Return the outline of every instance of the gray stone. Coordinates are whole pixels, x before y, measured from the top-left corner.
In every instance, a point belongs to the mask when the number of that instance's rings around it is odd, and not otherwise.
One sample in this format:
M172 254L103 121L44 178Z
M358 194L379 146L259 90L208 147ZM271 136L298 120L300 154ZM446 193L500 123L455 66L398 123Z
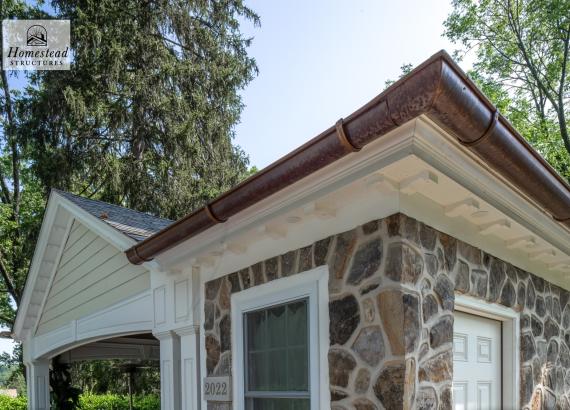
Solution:
M402 278L403 263L402 262L402 243L393 243L388 245L386 256L386 260L385 275L390 279L397 282L401 282Z
M229 315L225 315L220 321L219 325L220 331L220 345L222 353L231 350L231 320Z
M291 251L281 255L281 275L284 277L289 276L296 273L296 267L298 251Z
M531 366L523 366L521 374L521 383L522 403L525 404L529 403L534 389L533 371Z
M382 332L380 326L370 326L362 329L361 330L352 346L352 349L364 362L373 367L377 365L385 356L385 349Z
M425 262L427 273L433 277L437 276L438 268L438 261L436 256L432 254L427 253L426 255L425 253Z
M346 343L359 325L360 321L359 305L355 297L350 294L340 299L334 300L329 303L330 329L330 344L333 345L337 344L342 345Z
M537 292L542 293L544 292L545 288L545 280L535 275L531 275L531 279Z
M342 279L353 251L356 244L356 236L354 231L348 231L336 236L336 241L334 253L332 256L332 263L331 268L333 276L338 279Z
M461 293L468 293L470 284L469 273L469 266L463 261L459 260L456 277L455 278L455 290Z
M481 265L481 251L477 248L462 241L458 241L458 252L460 256L469 262L474 265Z
M521 358L523 362L527 362L533 358L536 352L536 348L535 345L534 340L531 334L526 333L521 336Z
M230 289L231 293L235 293L241 291L241 286L239 277L237 272L231 274L227 277L230 284Z
M514 283L517 283L517 277L516 268L510 264L507 263L506 266L506 274L509 279Z
M561 310L559 301L557 298L553 298L552 305L552 316L555 321L559 324L561 323Z
M207 374L212 375L214 370L217 365L219 361L221 352L220 351L220 343L212 334L207 334L205 340L206 356Z
M437 314L438 310L438 304L436 298L431 294L429 294L424 297L422 305L422 310L424 323L426 323L433 317Z
M264 263L260 262L251 266L251 269L253 278L253 282L255 286L265 283L265 280L263 272L263 264Z
M434 251L437 239L437 232L432 228L425 224L421 223L419 232L421 245L426 249L430 251Z
M437 278L434 290L439 297L441 301L443 309L450 310L452 311L454 308L454 286L450 279L449 279L447 275L441 274Z
M563 328L568 329L570 329L570 304L567 304L564 310L562 317L562 324Z
M526 299L526 287L523 282L518 283L517 294L517 306L516 306L518 310L522 310L524 308Z
M535 291L534 286L531 281L529 282L527 287L526 304L527 309L532 310L534 310L535 304L536 295Z
M313 250L312 246L307 246L299 250L299 262L298 271L303 272L312 269L312 256ZM342 279L342 275L344 271L336 272L341 275L338 279ZM336 274L335 271L331 270L331 274Z
M502 287L502 285L506 277L505 270L505 263L495 258L493 258L490 269L489 276L489 291L487 299L492 302L496 302L498 300Z
M402 244L402 282L407 283L416 284L423 271L423 260L419 252L410 246L406 244Z
M541 335L543 331L543 326L542 322L539 318L534 315L532 315L531 320L531 327L533 335L536 337Z
M440 399L439 410L447 410L452 409L453 402L452 397L452 392L450 386L446 386L441 390L440 395Z
M529 328L531 324L531 320L528 314L521 314L520 319L520 325L522 329L524 329Z
M410 294L404 294L403 297L404 321L404 340L406 353L410 353L415 351L418 345L421 333L421 327L419 305L419 299L417 296Z
M375 232L379 229L379 222L378 220L374 220L364 224L361 226L362 230L365 235L369 235Z
M551 319L553 318L548 317L545 322L544 325L544 337L547 341L551 339L552 337L556 337L559 336L560 331L559 326Z
M488 275L486 271L480 270L476 270L474 269L471 273L470 277L471 287L471 293L475 296L481 298L486 298L488 281Z
M441 353L440 353L425 361L420 366L418 376L420 382L426 382L439 383L445 381L452 381L452 375L453 363L451 350L447 350Z
M239 275L241 280L242 285L244 289L248 289L252 284L251 276L250 273L249 268L246 268L239 271Z
M536 301L535 311L540 317L544 317L546 313L546 307L544 299L542 296L537 296Z
M415 219L407 216L408 215L401 214L401 229L402 227L401 233L403 238L408 240L418 245L420 244L419 242L418 223Z
M437 410L438 402L437 397L437 393L433 387L422 387L419 391L416 400L416 410Z
M380 286L379 283L373 283L365 286L360 289L360 294L363 296L371 292L376 289Z
M403 409L403 404L405 376L405 369L403 363L394 363L392 364L387 364L385 368L380 373L373 387L375 395L382 404L385 409L395 410L399 410Z
M374 321L375 317L375 313L374 302L370 299L365 299L362 303L362 314L363 318L366 323L370 323Z
M379 239L375 239L361 245L356 252L347 280L347 283L353 285L359 285L364 279L368 278L377 272L382 260L382 241Z
M516 299L516 295L514 286L510 280L507 280L504 285L501 293L500 300L500 304L501 304L508 307L513 307L515 303Z
M451 343L453 338L453 317L447 315L440 318L437 323L434 324L430 330L430 345L432 349L435 349L442 345L447 343Z
M399 235L400 233L400 224L401 214L397 213L386 218L385 219L386 226L389 237L393 237Z
M547 357L547 361L553 363L551 364L555 364L558 358L559 349L558 344L555 340L551 340L549 344L548 343Z
M224 352L220 357L220 359L218 365L217 365L215 370L212 375L215 376L230 376L231 374L231 368L232 364L231 359L231 352Z
M359 398L352 403L355 410L377 410L378 408L375 404L368 400L363 398Z
M356 362L350 353L344 350L334 348L329 350L328 356L329 366L329 374L330 384L333 386L344 387L348 386L349 379L352 372L356 366Z
M444 268L448 272L452 272L454 268L457 258L457 240L450 236L440 232L439 239L441 244L443 248L444 254Z
M368 390L370 383L370 373L367 369L363 368L361 368L358 372L356 376L354 386L354 390L356 394L365 394Z
M342 391L337 389L331 389L331 401L333 402L342 400L348 397L349 396L348 393Z
M421 283L421 292L423 296L424 296L430 292L432 288L432 285L429 279L428 278L424 278Z
M217 296L222 281L220 277L220 279L216 279L208 282L205 285L205 295L207 300L214 300Z
M265 274L267 281L271 281L277 279L278 277L278 269L279 265L277 256L269 259L265 261Z
M327 261L327 258L331 242L332 242L332 236L324 239L317 241L314 246L314 260L315 266L325 265Z
M570 369L570 351L568 347L564 344L560 344L560 352L559 357L561 365L566 369Z
M214 303L210 301L206 301L204 305L204 313L205 317L204 324L204 330L208 331L213 329L215 314L215 307Z

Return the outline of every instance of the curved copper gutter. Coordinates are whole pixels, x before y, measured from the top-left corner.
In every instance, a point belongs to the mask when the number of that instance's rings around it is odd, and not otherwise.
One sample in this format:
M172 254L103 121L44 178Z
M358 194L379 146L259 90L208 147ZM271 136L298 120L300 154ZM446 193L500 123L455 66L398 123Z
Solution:
M400 125L421 115L425 115L454 136L465 146L550 213L555 220L570 228L570 187L550 166L517 132L466 76L445 51L441 51L422 64L357 111L316 137L214 200L206 206L197 210L127 250L127 258L136 265L151 260L157 255L227 219L271 195L345 156L356 151Z

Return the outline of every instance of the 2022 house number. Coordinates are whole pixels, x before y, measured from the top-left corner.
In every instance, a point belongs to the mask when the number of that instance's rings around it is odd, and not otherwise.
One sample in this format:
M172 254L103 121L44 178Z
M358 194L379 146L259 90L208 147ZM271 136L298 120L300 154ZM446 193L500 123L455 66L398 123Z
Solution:
M206 401L227 402L231 401L231 383L229 375L224 377L208 377L204 378L203 384L204 392L204 398Z

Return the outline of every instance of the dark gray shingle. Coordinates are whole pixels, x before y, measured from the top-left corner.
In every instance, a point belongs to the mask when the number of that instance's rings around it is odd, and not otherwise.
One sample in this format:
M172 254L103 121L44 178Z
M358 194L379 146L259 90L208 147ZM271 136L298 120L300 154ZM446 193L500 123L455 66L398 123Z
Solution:
M54 189L57 194L67 199L86 211L105 222L114 228L137 241L141 241L169 225L174 222L168 219L159 218L146 213L92 199L85 198L68 192Z

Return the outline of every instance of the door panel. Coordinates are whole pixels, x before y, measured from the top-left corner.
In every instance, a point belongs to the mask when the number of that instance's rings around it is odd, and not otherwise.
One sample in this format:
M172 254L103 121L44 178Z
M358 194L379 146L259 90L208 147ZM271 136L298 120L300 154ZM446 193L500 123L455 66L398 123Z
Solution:
M493 410L501 408L501 367L502 363L501 352L501 338L502 333L501 322L461 312L455 312L453 346L454 368L453 389L455 410Z

